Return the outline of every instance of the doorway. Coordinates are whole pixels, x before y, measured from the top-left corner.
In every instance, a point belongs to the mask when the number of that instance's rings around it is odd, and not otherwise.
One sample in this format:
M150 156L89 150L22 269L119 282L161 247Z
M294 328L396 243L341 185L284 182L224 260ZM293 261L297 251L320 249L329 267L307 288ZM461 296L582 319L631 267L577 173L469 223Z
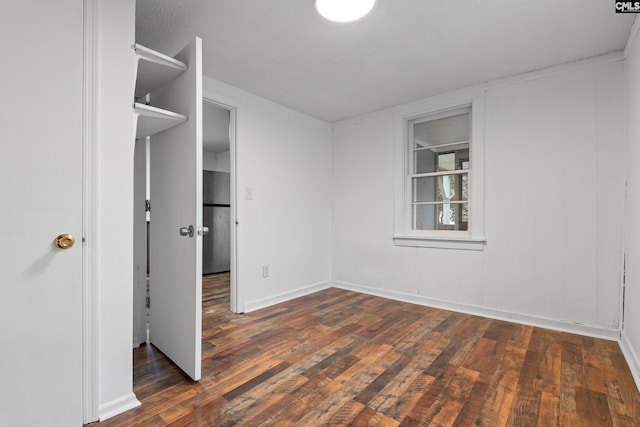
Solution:
M203 254L203 277L210 277L220 275L218 282L226 283L226 302L220 302L231 312L237 312L236 284L235 187L235 109L210 99L203 99L203 145L202 158L203 190L203 226L209 227L209 234L203 237ZM154 328L149 321L149 306L154 303L149 299L149 288L154 284L149 282L148 256L149 250L149 223L154 220L152 210L153 202L150 198L150 152L153 148L153 142L148 139L136 141L134 160L134 233L133 348L137 347L148 342L150 328ZM211 188L205 188L206 175L217 174L219 178ZM207 190L215 194L213 199L207 198ZM214 258L216 262L213 266L209 258ZM203 298L211 297L203 293Z
M210 232L203 237L203 260L202 264L203 282L203 298L208 306L214 305L217 310L222 309L233 311L232 302L231 276L233 272L231 239L235 225L232 213L235 203L232 203L232 168L231 141L233 133L231 117L233 113L231 109L208 99L203 99L203 224ZM207 309L203 305L203 312Z

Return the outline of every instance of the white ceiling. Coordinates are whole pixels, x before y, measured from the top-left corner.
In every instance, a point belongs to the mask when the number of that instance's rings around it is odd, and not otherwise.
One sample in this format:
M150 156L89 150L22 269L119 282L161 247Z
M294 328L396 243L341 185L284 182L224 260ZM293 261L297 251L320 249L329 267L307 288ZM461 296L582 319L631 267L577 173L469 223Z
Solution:
M137 42L172 56L196 35L203 39L204 74L326 121L333 122L482 82L624 49L635 14L615 14L613 0L378 0L372 12L355 23L333 23L318 16L312 0L137 0Z

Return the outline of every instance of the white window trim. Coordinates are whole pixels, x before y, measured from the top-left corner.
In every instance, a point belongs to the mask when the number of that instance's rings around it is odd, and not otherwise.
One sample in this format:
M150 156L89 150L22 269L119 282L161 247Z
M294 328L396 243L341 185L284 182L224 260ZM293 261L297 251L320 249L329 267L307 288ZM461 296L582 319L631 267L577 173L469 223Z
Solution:
M484 108L485 90L479 86L437 96L396 107L394 111L394 232L393 241L396 246L404 246L473 250L483 250L486 243L484 232L484 160L485 156L484 137L485 107ZM407 137L409 121L426 115L435 115L471 105L470 165L469 174L470 189L469 196L469 231L412 230L409 205L410 190L407 185L407 175L409 163L409 154Z

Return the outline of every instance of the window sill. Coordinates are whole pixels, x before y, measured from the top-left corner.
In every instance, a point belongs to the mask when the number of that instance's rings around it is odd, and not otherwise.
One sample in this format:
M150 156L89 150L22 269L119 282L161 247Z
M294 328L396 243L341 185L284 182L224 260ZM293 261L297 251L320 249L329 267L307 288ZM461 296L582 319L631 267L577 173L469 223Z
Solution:
M472 238L444 237L431 236L427 237L419 236L394 236L393 239L394 245L399 246L421 247L447 249L468 250L483 251L486 243L485 238Z

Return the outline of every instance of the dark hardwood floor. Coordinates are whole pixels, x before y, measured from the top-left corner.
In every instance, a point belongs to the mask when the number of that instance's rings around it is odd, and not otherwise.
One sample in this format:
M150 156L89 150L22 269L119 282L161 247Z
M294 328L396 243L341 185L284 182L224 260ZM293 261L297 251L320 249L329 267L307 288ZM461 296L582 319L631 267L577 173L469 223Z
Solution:
M196 384L186 377L153 346L147 345L134 351L134 390L143 406L96 425L103 426L314 426L330 425L377 426L640 426L640 396L617 343L384 299L334 288L248 314L237 315L229 312L229 275L217 275L204 278L202 380Z

